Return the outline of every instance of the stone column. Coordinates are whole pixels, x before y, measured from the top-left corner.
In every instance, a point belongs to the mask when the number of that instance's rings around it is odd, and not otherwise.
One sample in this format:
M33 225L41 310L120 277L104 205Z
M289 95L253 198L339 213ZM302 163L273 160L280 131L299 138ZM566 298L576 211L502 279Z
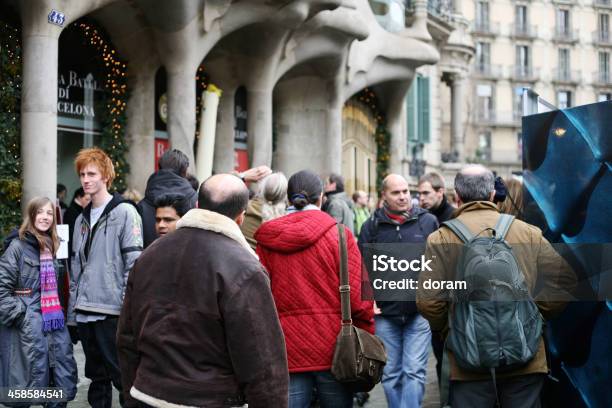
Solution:
M248 140L248 147L251 167L262 165L271 166L272 162L272 86L255 89L251 89L247 88L247 106L248 114L247 118Z
M29 200L36 196L46 196L53 200L56 196L57 170L57 104L58 82L58 41L62 28L47 22L48 8L27 3L22 10L22 43L23 49L21 107L21 151L23 166L23 189L22 208L24 208Z
M410 85L410 80L397 83L393 83L391 87L385 87L392 90L388 92L387 99L388 99L387 118L388 129L391 134L390 147L390 154L389 173L402 174L402 162L407 156L407 137L406 132L402 125L402 120L406 113L404 104L406 95Z
M455 74L451 86L451 151L456 153L458 162L462 162L465 160L464 151L463 128L463 115L464 109L463 105L465 84L466 80L464 76L459 74Z
M231 172L234 168L234 135L235 129L234 108L235 104L234 101L236 90L235 86L230 88L221 86L223 93L219 102L218 115L218 121L216 133L215 148L213 166L213 172L218 173Z
M154 172L155 166L154 161L155 101L155 76L158 66L147 64L135 64L134 69L129 78L130 97L127 106L127 119L126 134L129 145L128 160L130 164L130 171L128 175L128 186L144 194L148 177Z
M171 148L178 149L188 156L190 163L190 172L193 173L195 168L194 143L195 139L196 111L195 113L196 99L195 79L197 67L189 64L179 64L178 67L167 67L168 77L168 131L170 140Z
M342 114L343 106L342 99L337 97L338 98L332 98L327 108L326 125L326 135L325 135L327 143L326 155L324 163L324 169L325 174L333 173L340 174L342 173Z

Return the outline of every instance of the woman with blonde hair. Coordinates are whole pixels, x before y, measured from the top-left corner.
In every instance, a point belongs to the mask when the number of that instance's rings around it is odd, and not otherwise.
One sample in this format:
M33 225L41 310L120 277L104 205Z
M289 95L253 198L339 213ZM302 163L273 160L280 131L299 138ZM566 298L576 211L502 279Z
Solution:
M255 250L257 243L254 237L255 233L262 223L285 215L286 209L287 178L283 173L279 172L268 175L258 182L258 190L253 199L249 201L244 221L241 227L242 232L252 248Z
M45 197L35 197L28 203L24 220L19 230L18 236L11 241L0 259L0 388L17 388L26 389L56 387L61 389L63 399L69 401L75 398L77 381L77 369L73 354L73 348L65 322L65 317L58 294L58 265L55 254L59 246L59 241L56 231L55 209L52 201ZM67 403L53 403L45 406L62 407Z

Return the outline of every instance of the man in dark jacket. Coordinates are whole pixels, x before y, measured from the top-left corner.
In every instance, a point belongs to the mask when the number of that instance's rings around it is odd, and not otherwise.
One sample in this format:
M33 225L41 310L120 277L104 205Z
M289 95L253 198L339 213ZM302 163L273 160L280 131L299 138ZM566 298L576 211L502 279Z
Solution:
M375 310L376 334L382 338L388 354L388 359L384 371L382 382L389 407L420 407L424 393L428 353L431 334L429 324L417 311L415 301L387 301L376 303L380 310ZM407 182L401 175L391 174L384 179L382 194L384 206L376 210L370 218L363 224L359 238L359 244L363 251L364 244L405 243L412 244L424 243L430 233L434 232L439 227L436 218L423 209L412 207L410 193Z
M284 339L272 295L268 276L239 229L248 203L248 190L238 177L226 173L210 177L201 185L198 200L199 208L190 210L178 223L176 231L154 242L140 257L130 275L117 336L124 393L128 406L139 406L140 402L152 406L203 406L211 408L241 406L247 402L250 408L267 407L286 407L288 403L288 370Z
M197 194L192 187L190 183L186 178L189 165L189 159L184 153L176 149L172 149L165 152L159 160L159 171L151 175L147 182L144 199L138 203L138 208L142 218L143 226L143 235L145 248L153 242L158 236L155 231L155 201L159 196L167 194L174 194L183 195L189 204L189 208L194 208L197 200Z
M421 177L418 184L419 204L422 208L426 209L436 217L440 225L451 218L455 209L448 201L445 194L445 183L443 177L439 174L435 172L430 172ZM439 381L441 377L441 370L443 351L443 345L442 334L436 331L432 331L432 346L436 360L436 370Z
M69 206L65 212L63 218L64 223L69 225L69 234L70 240L72 240L75 222L78 217L82 212L84 208L88 205L91 200L90 196L85 193L82 187L79 187L75 192L72 200ZM73 253L72 246L72 242L69 242L69 247L70 257Z
M418 184L419 204L422 208L426 209L435 216L440 224L450 219L455 209L448 201L445 194L445 185L443 177L439 174L435 172L430 172L421 177Z

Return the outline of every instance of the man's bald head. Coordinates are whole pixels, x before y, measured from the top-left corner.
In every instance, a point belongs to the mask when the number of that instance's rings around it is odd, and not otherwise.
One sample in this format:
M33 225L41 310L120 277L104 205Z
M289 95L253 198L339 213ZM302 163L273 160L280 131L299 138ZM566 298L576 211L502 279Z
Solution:
M249 198L249 192L245 184L236 176L229 174L218 174L210 177L202 183L199 190L198 203L199 208L219 213L235 220L246 210Z
M411 207L411 197L407 181L403 176L396 174L390 174L384 178L382 185L382 197L386 205L391 211L402 212L408 211Z
M494 185L495 179L493 173L484 166L475 164L466 166L459 171L455 178L455 189L458 196L462 203L466 203L476 201L490 201L495 188Z

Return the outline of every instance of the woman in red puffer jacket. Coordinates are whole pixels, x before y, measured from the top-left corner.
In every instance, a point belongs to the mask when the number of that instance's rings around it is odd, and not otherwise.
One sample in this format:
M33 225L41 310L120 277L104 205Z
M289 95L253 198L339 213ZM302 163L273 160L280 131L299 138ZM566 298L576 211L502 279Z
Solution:
M308 408L315 388L322 407L352 407L352 393L334 379L330 372L337 335L340 329L341 317L339 286L339 251L338 230L334 219L320 210L323 186L320 178L313 172L305 170L293 175L289 180L287 194L291 205L287 211L288 215L263 223L256 233L257 250L260 260L269 272L272 290L286 342L290 379L289 408ZM355 325L374 334L373 302L361 300L361 256L350 229L346 228L352 318Z

